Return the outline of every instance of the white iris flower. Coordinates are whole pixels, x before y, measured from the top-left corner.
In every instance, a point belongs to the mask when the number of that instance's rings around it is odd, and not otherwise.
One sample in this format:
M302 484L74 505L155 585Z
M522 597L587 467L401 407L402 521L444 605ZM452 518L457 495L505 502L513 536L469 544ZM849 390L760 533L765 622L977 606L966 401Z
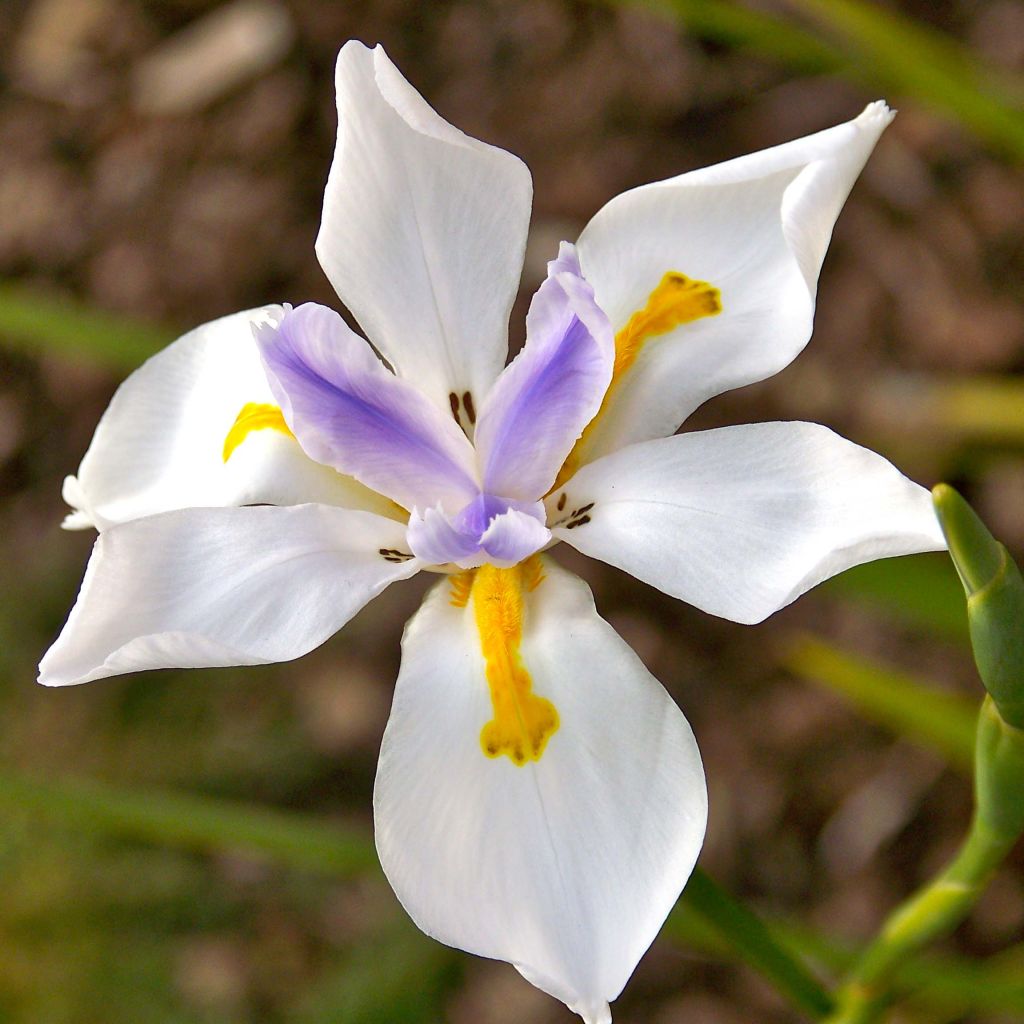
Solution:
M687 416L709 397L775 374L795 357L810 337L817 278L836 215L892 113L876 102L853 121L785 145L630 191L607 203L573 246L565 242L531 304L524 351L506 368L508 315L519 284L532 196L530 173L517 157L467 137L436 115L381 51L350 42L337 61L339 136L316 250L323 268L377 352L324 306L267 307L204 324L146 363L119 388L65 497L75 510L65 525L100 530L76 606L40 667L40 682L58 687L142 669L257 664L294 659L320 645L386 586L428 568L445 574L409 624L373 797L380 862L401 901L424 932L459 948L506 961L593 1024L602 1021L679 894L701 847L707 812L702 763L689 725L660 684L600 616L584 583L539 553L561 540L703 610L744 623L758 622L828 576L870 559L944 547L928 494L880 457L817 425L782 421L674 435Z

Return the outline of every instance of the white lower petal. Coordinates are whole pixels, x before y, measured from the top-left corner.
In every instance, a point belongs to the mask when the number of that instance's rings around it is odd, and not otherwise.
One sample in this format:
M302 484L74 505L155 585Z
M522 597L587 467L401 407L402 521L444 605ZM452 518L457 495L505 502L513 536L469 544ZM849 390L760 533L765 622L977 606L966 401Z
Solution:
M747 624L760 621L820 582L855 565L878 558L945 549L928 490L910 481L885 459L815 423L783 422L726 427L635 444L586 466L549 499L549 521L557 538L707 612Z
M120 386L98 426L77 476L67 480L63 496L75 510L64 524L71 529L93 525L100 529L164 511L185 507L318 502L395 515L389 502L355 481L309 459L292 437L271 428L251 432L225 461L225 439L245 405L274 403L253 335L253 325L280 318L280 306L237 313L198 327L146 362Z
M693 867L706 827L706 797L699 753L690 728L667 693L596 611L587 586L546 559L546 577L525 598L521 655L536 694L554 704L559 722L538 760L518 766L507 756L486 757L480 732L494 716L472 597L465 608L452 605L450 583L439 584L407 627L392 714L384 737L374 797L377 844L383 868L404 906L422 930L452 946L513 963L523 975L594 1023L610 1020L607 1003L616 997L659 929Z
M45 685L63 686L145 669L259 664L294 659L320 645L391 582L414 575L422 563L402 557L405 530L401 524L369 513L320 505L288 507L188 509L169 512L113 527L98 537L77 602L65 627L40 664L39 681Z

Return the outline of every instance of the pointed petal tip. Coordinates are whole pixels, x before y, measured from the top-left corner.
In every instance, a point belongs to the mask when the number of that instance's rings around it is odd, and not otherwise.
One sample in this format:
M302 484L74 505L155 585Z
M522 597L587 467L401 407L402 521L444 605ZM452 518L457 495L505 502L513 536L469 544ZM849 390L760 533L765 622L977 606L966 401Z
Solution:
M886 124L890 123L895 116L897 111L889 106L887 102L883 99L878 99L868 104L857 118L858 121L875 120L883 120Z
M354 53L371 52L382 47L379 42L370 47L360 39L348 39L342 46L339 52L339 58L345 55L349 55Z
M61 671L59 660L55 655L55 650L57 646L56 640L45 653L38 664L36 680L37 684L49 688L55 688L73 685L81 681L80 679L70 675L65 671ZM55 667L54 661L58 661Z
M503 760L481 760L480 727L493 711L472 612L452 601L451 586L437 585L405 631L401 668L373 791L376 843L383 869L403 905L420 929L449 945L512 964L528 982L564 1003L589 1024L610 1024L610 1006L661 927L695 861L704 834L706 791L695 739L677 706L620 637L597 615L589 587L549 560L541 584L527 594L521 655L533 689L557 708L561 723L539 765L523 769ZM430 742L420 742L425 715L433 722ZM481 863L482 845L496 855Z
M285 321L295 313L295 307L290 303L285 303L280 305L264 307L253 316L250 327L253 336L258 346L262 347L271 343L274 337Z
M37 684L50 689L55 689L73 685L77 680L63 680L55 679L50 675L45 673L40 669L36 680Z
M572 1007L573 1011L579 1014L585 1024L611 1024L612 1020L610 1006L606 1001L601 1003L591 1004L585 1007Z
M451 392L484 395L506 362L508 317L519 286L532 198L532 180L525 164L510 153L470 137L443 119L403 76L380 45L370 48L355 40L340 49L335 73L339 130L314 249L327 276L364 333L399 375L415 381L444 412ZM395 281L402 281L402 302L394 303Z
M72 510L65 515L60 528L67 530L81 530L91 528L96 525L92 515L86 508L86 499L84 489L78 477L69 475L64 478L61 494L63 500Z
M88 514L80 510L76 510L65 515L61 523L61 529L68 531L77 531L94 528L95 524Z
M932 489L932 499L938 522L953 561L969 596L977 592L991 582L1003 567L1004 555L1003 549L968 502L950 485L941 482Z
M581 277L582 273L580 266L578 251L575 244L568 241L562 240L559 244L558 255L547 263L549 276L553 276L558 273L569 273Z
M358 39L350 39L343 44L339 51L335 66L336 77L340 77L345 68L358 62L374 62L378 51L386 58L382 45L378 42L371 46Z
M554 528L555 536L588 555L603 560L707 612L745 624L757 624L824 580L865 561L945 549L946 545L927 490L907 478L887 460L815 423L782 422L740 425L689 433L633 445L584 466L573 479L572 492L596 504L584 529ZM744 522L722 517L719 509L744 508ZM675 545L663 546L656 538L679 537Z

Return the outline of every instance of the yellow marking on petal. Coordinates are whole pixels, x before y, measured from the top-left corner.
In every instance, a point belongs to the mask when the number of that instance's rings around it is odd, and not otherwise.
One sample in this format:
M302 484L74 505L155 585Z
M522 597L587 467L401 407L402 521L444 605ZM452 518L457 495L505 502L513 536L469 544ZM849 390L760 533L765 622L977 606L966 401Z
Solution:
M525 560L519 567L521 569L524 583L528 591L532 593L538 587L545 577L543 570L543 559L538 555L534 555Z
M524 608L524 593L534 590L543 581L543 566L539 556L533 556L516 566L508 569L485 565L473 571L469 591L484 659L494 717L481 730L480 741L484 754L492 759L505 755L518 766L541 759L549 738L559 729L559 715L552 702L534 693L532 679L520 655ZM453 598L457 598L462 586L457 577L453 584Z
M723 309L720 290L707 282L691 279L679 272L669 270L650 294L644 307L632 314L626 324L615 336L615 355L612 378L599 411L587 426L563 464L551 490L555 490L573 475L579 467L581 455L598 422L606 411L615 391L649 339L668 333L683 324L719 314Z
M460 573L453 574L450 581L451 585L451 594L450 605L459 608L466 607L470 597L474 576L474 570L468 570Z
M247 403L238 414L234 423L226 435L223 447L223 460L226 464L234 452L252 431L267 429L275 429L290 438L295 438L286 423L279 407L270 404L258 403Z
M691 279L678 272L670 271L664 275L658 285L651 293L644 308L632 314L625 327L616 334L615 343L616 350L613 374L613 383L632 366L644 343L649 339L669 332L681 325L721 313L722 307L720 291L709 283Z

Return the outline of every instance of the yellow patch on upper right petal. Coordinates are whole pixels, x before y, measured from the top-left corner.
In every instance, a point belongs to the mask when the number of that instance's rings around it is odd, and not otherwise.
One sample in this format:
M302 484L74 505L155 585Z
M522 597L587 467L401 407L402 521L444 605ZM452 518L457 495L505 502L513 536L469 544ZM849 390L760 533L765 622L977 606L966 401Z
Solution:
M494 716L481 729L480 742L484 754L491 758L506 756L517 766L540 760L551 737L559 728L559 715L553 703L533 692L533 682L520 654L523 627L524 595L539 586L543 579L543 566L539 556L533 556L513 568L500 568L487 564L473 571L467 594L466 573L455 578L452 604L459 606L471 602L485 664L485 670Z
M240 411L224 440L222 455L225 464L251 432L266 429L275 429L290 438L295 438L285 421L280 408L274 405L262 403L247 403Z
M675 270L665 273L657 286L650 294L644 307L631 315L624 328L617 332L615 339L615 358L612 385L631 367L646 341L653 337L667 333L679 326L720 313L722 309L720 290L707 282L691 279Z
M693 279L677 271L668 271L650 294L644 306L632 314L626 324L615 336L615 355L612 378L599 411L590 422L566 459L552 487L555 491L579 469L581 455L597 424L605 413L616 390L649 339L668 333L683 324L719 314L723 309L720 290L707 282Z

